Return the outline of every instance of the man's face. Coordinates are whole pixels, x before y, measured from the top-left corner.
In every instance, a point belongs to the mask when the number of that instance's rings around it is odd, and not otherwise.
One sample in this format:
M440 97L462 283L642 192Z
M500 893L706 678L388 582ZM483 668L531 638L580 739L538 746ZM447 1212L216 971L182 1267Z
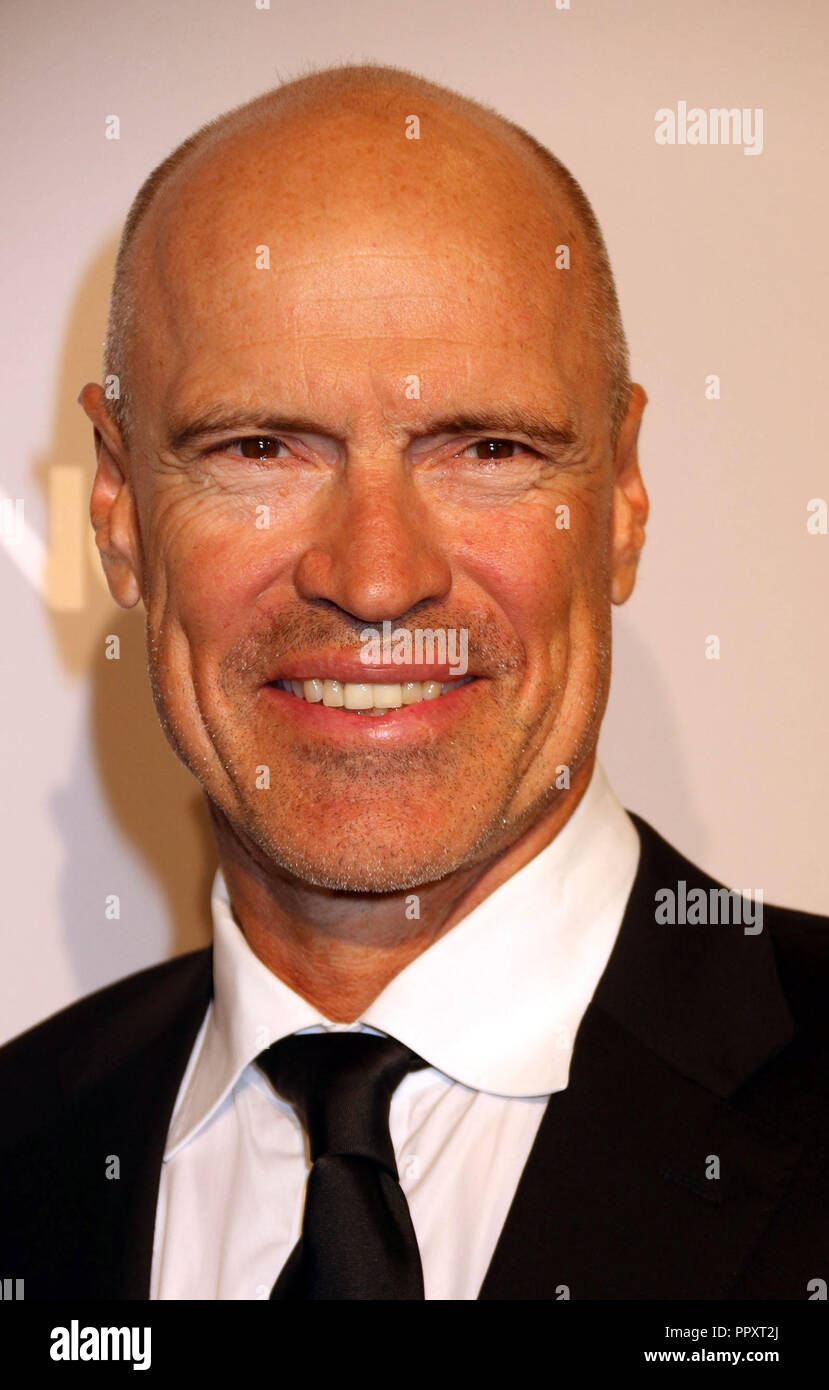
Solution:
M484 167L460 159L457 145L393 138L366 118L341 116L270 139L251 134L168 188L150 213L142 246L141 340L132 375L138 424L129 459L140 531L150 670L158 713L174 747L257 858L325 887L366 891L399 889L430 881L506 848L550 804L562 766L574 774L592 752L608 690L615 493L601 367L585 336L581 270L556 270L556 245L568 243L574 268L583 263L581 235L565 204L548 195L534 166L490 148ZM388 620L397 629L468 632L468 682L453 691L376 717L301 700L274 682L321 679L398 685L421 677L408 666L379 672L361 661L361 633ZM183 432L208 412L217 422L184 439Z

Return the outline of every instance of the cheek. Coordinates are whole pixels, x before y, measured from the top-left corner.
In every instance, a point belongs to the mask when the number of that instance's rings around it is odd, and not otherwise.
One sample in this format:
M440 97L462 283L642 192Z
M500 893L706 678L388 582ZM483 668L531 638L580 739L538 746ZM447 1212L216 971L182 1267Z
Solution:
M466 533L462 556L463 568L481 588L493 597L528 651L549 645L556 635L567 628L574 595L579 580L578 549L571 530L555 529L555 516L536 517L506 513L499 516L497 524L478 529L476 534Z
M211 505L183 505L170 508L154 522L156 543L152 563L153 589L163 596L165 619L171 618L184 630L191 646L209 646L218 641L227 646L242 627L262 592L269 588L285 562L274 528L258 526L255 505L246 509L246 515L229 516L226 503Z

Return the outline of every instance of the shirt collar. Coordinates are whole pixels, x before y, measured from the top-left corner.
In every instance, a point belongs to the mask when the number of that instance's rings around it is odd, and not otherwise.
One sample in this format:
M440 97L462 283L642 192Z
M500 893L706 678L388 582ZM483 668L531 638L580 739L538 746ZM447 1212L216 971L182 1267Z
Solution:
M397 1038L448 1077L474 1089L509 1096L542 1096L566 1088L575 1034L612 950L638 866L640 838L597 761L588 787L575 811L554 840L406 967L388 985L350 1028L369 1027ZM249 1063L271 1043L294 1032L313 1027L341 1029L272 973L250 948L234 916L223 874L218 870L212 888L214 995L182 1080L165 1151L166 1160L214 1113Z

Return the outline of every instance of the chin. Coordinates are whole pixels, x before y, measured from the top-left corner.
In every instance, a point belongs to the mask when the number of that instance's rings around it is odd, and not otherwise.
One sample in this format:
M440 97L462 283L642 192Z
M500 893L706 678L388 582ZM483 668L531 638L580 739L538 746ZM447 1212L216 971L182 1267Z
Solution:
M353 827L351 834L338 833L326 838L313 829L304 837L274 832L263 827L246 827L247 832L267 858L278 868L305 883L339 892L370 893L400 892L433 882L461 866L469 856L472 848L469 844L448 846L445 838L407 844L401 835L399 822L396 829L385 827L385 833L369 826Z

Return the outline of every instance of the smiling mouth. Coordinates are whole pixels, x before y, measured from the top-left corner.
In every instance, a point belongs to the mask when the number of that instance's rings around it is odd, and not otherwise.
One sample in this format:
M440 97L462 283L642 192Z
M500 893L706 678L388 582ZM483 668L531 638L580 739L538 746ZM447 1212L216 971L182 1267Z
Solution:
M477 679L474 675L443 683L433 680L398 683L351 683L329 679L311 678L303 681L291 680L277 680L268 683L273 687L285 691L298 699L355 714L381 717L395 710L426 701L435 700Z

